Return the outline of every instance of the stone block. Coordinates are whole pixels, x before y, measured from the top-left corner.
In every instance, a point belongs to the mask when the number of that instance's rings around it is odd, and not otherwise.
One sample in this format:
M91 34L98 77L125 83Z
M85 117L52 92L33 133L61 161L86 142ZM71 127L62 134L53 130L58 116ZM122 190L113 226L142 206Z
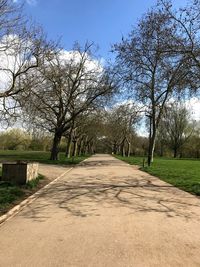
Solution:
M4 181L8 181L17 184L25 184L29 181L34 179L37 178L38 174L38 163L17 162L16 162L11 162L7 163L3 163L2 166L2 180Z

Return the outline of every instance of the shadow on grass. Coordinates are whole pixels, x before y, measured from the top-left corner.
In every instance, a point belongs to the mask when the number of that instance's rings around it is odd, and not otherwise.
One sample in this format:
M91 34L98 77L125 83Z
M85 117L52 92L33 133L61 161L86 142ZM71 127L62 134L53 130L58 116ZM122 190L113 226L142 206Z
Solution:
M27 197L29 196L41 188L42 184L39 182L45 178L44 176L39 174L37 178L27 182L26 184L22 185L18 185L8 181L0 181L0 216L7 212L8 210L19 203Z

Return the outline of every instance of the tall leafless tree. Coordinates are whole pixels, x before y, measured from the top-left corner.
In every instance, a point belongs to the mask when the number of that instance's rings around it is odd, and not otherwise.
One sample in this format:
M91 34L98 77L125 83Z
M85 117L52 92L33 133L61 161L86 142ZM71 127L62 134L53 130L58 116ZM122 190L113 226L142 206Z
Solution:
M174 40L178 39L176 24L165 10L160 10L156 8L146 13L140 21L137 26L129 35L127 39L122 39L121 43L115 45L114 50L117 54L116 61L119 72L126 87L128 87L135 99L146 106L146 114L149 120L149 142L148 165L150 165L153 159L157 130L161 119L164 107L168 100L177 92L184 88L187 81L190 70L189 68L190 58L186 53L175 53L173 49L170 50L169 47L174 47Z
M23 14L23 7L20 5L15 3L11 0L0 0L0 59L1 57L0 66L0 107L2 114L13 113L18 105L16 101L15 96L25 89L21 85L21 80L24 80L29 72L43 64L44 56L49 53L56 44L48 41L41 27L37 26L33 23L25 18Z
M174 154L174 158L176 158L177 157L180 150L183 146L189 139L192 135L194 130L194 126L190 117L190 114L186 107L182 104L173 103L173 104L168 105L165 109L164 115L162 119L162 124L165 130L165 137L167 141L168 146L172 149Z
M100 105L102 99L109 95L113 92L113 81L102 67L100 63L94 58L92 51L92 44L86 43L83 48L76 44L72 52L67 53L63 52L55 53L54 57L46 58L46 61L36 74L35 73L24 81L24 86L31 86L31 94L24 94L21 98L25 111L35 124L46 129L54 134L51 155L51 160L58 160L58 149L61 138L69 129L78 116L84 112L91 109L96 105Z
M196 0L188 1L187 5L175 10L171 0L158 0L158 8L167 14L174 25L174 28L176 33L173 37L174 42L170 44L166 44L166 50L174 51L173 52L178 55L184 55L190 58L188 69L189 68L187 88L188 88L190 93L196 93L199 91L200 83L200 77L199 73L200 65L200 41L199 37L200 31L200 1Z

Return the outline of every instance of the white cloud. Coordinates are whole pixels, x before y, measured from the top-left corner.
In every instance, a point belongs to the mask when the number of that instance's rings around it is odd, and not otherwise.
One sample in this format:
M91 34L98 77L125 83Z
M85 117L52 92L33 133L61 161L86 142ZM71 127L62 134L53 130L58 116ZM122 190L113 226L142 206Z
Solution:
M191 113L192 120L193 119L199 121L200 121L200 99L196 97L192 97L191 99L187 100L186 101L186 106Z
M1 57L0 66L0 92L4 91L7 88L12 84L13 80L13 74L18 72L20 68L22 68L27 63L31 61L27 58L29 51L29 43L31 48L31 44L28 40L26 42L22 40L16 35L7 35L9 36L5 36L1 39L0 46L0 59Z
M28 5L35 6L38 4L38 0L25 0L25 1ZM13 0L14 3L18 3L22 1L20 0Z
M1 57L0 66L0 92L1 92L8 88L10 83L12 83L12 72L16 73L21 66L26 62L26 52L28 52L27 48L30 44L27 42L22 42L17 35L10 35L4 37L0 43L0 59ZM100 77L103 71L103 67L100 59L99 61L92 58L88 55L86 55L85 67L86 75L90 73ZM81 55L79 51L74 51L60 50L59 58L63 65L69 62L75 65L79 63L81 59ZM4 48L7 44L11 44L9 48L5 52Z
M37 5L38 1L36 0L26 0L27 4L34 6Z
M60 53L60 59L64 65L67 62L73 62L73 64L77 64L79 63L81 59L81 55L79 51L73 51L62 50ZM86 71L95 71L100 73L104 70L103 69L102 59L99 60L99 61L90 57L91 56L87 55L86 56L87 59L85 63Z

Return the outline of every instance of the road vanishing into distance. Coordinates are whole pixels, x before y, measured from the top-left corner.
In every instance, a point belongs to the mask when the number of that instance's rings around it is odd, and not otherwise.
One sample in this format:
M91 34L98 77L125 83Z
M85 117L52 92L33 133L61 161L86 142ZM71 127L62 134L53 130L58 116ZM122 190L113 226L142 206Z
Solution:
M135 166L131 166L108 155L97 154L83 162L47 188L37 199L27 206L23 210L0 226L0 267L22 267L63 267L165 267L191 267L200 266L200 199L176 188L152 176L141 171Z

